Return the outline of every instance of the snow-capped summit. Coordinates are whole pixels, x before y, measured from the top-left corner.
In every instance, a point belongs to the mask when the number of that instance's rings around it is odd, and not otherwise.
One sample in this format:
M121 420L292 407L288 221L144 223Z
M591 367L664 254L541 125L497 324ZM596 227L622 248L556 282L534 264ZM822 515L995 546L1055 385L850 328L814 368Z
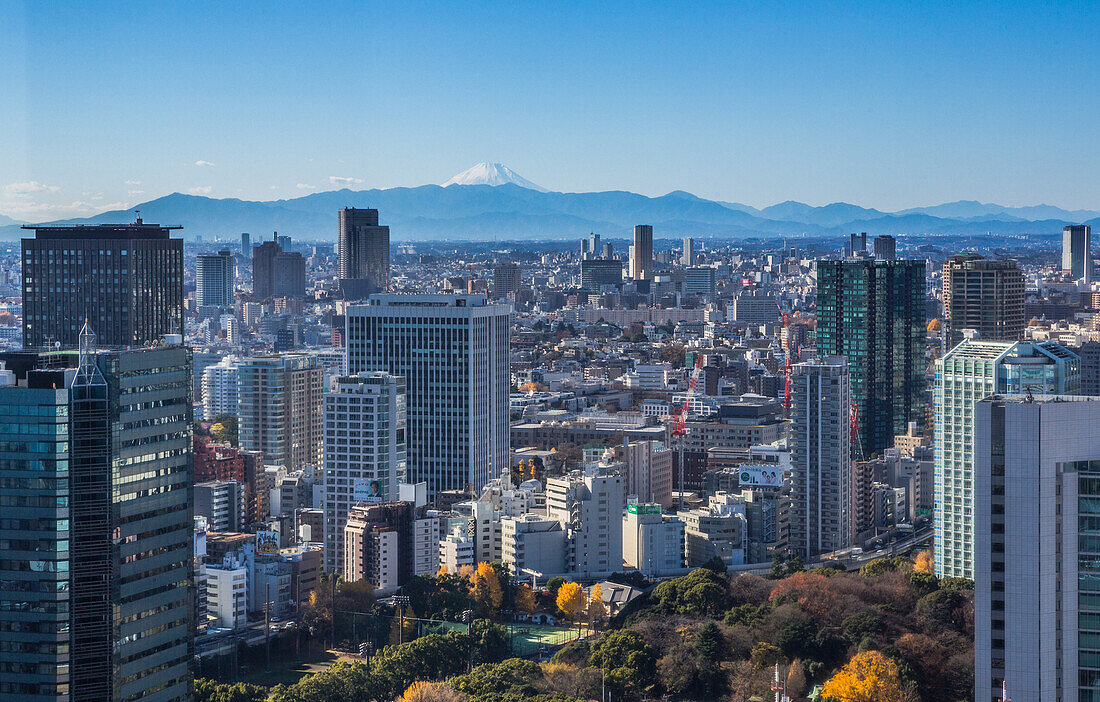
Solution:
M525 188L541 192L548 192L548 190L524 178L502 164L482 162L455 176L443 183L443 187L454 185L484 185L497 186L509 183Z

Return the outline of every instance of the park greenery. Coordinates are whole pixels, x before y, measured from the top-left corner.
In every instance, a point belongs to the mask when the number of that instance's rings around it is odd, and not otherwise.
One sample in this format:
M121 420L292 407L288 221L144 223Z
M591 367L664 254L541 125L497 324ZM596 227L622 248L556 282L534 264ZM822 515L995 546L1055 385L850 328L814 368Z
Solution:
M776 671L792 700L803 700L816 688L816 699L840 702L954 702L970 698L973 676L972 585L966 580L936 578L927 553L912 559L902 557L875 559L854 573L830 568L805 571L797 561L777 561L768 575L728 574L716 567L703 568L653 586L610 621L599 590L555 577L540 591L514 582L496 563L412 580L402 591L419 615L461 620L464 612L475 612L468 627L415 637L415 628L398 644L392 635L397 625L376 626L373 635L386 642L370 660L337 663L325 670L267 690L271 702L346 702L352 700L404 700L408 702L569 702L600 699L602 689L618 700L726 700L742 702L772 698L772 682ZM590 634L560 648L549 663L516 658L507 629L495 620L534 611L552 613L564 623L585 624ZM199 702L258 702L260 692L250 686L219 686L203 681L197 689ZM337 613L346 605L384 613L385 606L360 585L344 584L337 589ZM314 602L319 629L332 602L320 596Z

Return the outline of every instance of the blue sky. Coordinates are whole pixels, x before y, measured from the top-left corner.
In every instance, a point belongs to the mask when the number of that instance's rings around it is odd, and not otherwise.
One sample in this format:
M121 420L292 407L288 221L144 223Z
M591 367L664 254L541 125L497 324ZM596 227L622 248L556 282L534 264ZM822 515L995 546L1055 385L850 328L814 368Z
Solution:
M31 220L86 213L147 200L174 191L253 199L285 198L345 185L360 188L439 183L479 161L499 161L546 188L568 191L627 189L653 196L681 188L705 197L763 206L790 198L820 204L842 200L887 210L960 199L1100 209L1100 3L867 2L711 3L487 3L474 10L467 3L365 2L284 3L0 2L0 213Z

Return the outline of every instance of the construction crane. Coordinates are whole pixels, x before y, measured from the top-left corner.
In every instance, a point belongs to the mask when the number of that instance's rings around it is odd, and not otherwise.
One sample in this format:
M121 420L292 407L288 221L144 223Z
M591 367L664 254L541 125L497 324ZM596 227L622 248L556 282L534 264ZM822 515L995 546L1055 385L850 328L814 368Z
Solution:
M689 381L688 390L683 403L679 411L673 410L673 422L672 437L682 437L685 432L685 424L686 418L690 409L690 402L694 395L702 369L703 357L700 355L696 360L695 366Z
M862 444L859 438L860 424L859 405L853 401L850 405L850 419L849 436L851 449L858 461L865 461Z
M674 440L683 437L686 431L685 426L687 416L690 409L690 401L694 395L702 368L703 358L701 354L697 359L689 382L687 394L679 410L673 410L671 435ZM678 451L678 494L677 505L678 509L683 509L684 477L684 459L682 446L675 447Z

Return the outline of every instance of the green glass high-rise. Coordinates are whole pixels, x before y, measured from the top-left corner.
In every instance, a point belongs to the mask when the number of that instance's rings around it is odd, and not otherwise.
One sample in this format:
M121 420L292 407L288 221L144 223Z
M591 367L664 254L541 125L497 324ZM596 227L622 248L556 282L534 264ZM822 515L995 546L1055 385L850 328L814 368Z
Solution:
M858 412L858 445L853 449L867 459L893 446L893 436L906 433L909 421L925 426L925 262L914 260L880 260L865 258L849 258L844 260L825 260L817 262L817 353L819 357L844 356L849 364L851 401Z

